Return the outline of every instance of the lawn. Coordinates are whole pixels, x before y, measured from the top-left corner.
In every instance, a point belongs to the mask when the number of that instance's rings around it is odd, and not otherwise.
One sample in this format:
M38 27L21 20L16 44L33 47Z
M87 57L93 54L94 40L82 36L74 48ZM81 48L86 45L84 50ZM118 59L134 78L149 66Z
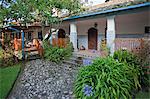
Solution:
M14 82L15 81L18 74L20 70L21 64L17 64L19 65L16 65L4 68L0 68L0 99L4 99L5 98L12 87Z

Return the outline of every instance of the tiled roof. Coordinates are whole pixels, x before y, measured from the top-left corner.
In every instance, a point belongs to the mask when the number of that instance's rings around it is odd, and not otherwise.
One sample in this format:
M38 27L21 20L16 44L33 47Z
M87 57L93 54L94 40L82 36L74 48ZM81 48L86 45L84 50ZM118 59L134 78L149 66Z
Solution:
M93 10L96 9L110 6L114 5L123 4L121 3L133 2L137 0L110 0L110 1L100 4L93 6L90 8L89 9L89 10Z
M133 4L129 5L120 4L120 5L116 7L117 6L113 6L104 8L99 8L93 11L87 11L83 13L83 12L78 15L73 16L64 18L63 20L65 21L70 20L77 19L81 18L94 16L104 14L116 12L121 11L130 10L138 8L148 7L148 10L150 6L150 2L145 2L141 3L143 2L139 3L139 2L135 4L135 1Z
M100 4L93 6L85 10L87 11L83 12L84 13L88 13L100 11L103 11L112 9L119 8L127 6L134 5L146 2L150 1L148 0L110 0L110 1Z

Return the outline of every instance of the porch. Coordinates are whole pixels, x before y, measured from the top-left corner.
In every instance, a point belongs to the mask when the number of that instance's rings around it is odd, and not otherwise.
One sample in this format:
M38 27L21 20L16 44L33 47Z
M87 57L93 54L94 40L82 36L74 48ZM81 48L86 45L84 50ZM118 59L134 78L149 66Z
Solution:
M146 42L144 41L149 39L145 38L147 39L143 38L116 38L115 41L115 50L117 50L121 49L130 51L134 53L139 53L142 48L143 48L143 43ZM98 50L100 51L96 50L79 50L76 52L73 53L77 55L76 56L89 58L104 57L109 54L108 53L106 50ZM102 43L101 43L102 45L104 44Z
M81 17L81 18L69 20L64 21L60 28L64 30L66 34L70 35L70 42L72 42L73 43L74 51L79 53L80 55L81 53L85 55L90 54L94 55L96 53L89 53L94 50L99 53L101 53L102 45L105 46L107 46L110 50L111 54L113 54L115 50L121 49L124 48L130 51L138 52L142 47L143 38L148 37L149 37L150 32L149 29L150 23L146 20L148 20L149 11L147 9L145 10L140 10L135 9L135 11L129 10L131 11L123 11L122 13L118 12L110 14L106 14L98 15L88 16L84 18ZM84 47L85 49L84 51L80 51L81 47Z

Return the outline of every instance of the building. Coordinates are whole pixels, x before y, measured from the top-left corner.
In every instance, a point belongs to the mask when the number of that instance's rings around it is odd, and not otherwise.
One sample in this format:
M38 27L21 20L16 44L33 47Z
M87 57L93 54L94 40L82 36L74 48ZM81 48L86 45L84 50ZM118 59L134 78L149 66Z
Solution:
M142 38L150 34L150 6L150 2L147 1L149 0L110 0L110 1L97 5L93 7L87 11L81 14L67 18L64 19L63 24L59 28L70 35L70 40L73 44L75 51L79 50L81 46L83 46L88 50L100 50L101 48L101 44L103 40L106 40L108 48L110 48L111 53L112 53L117 49L122 47L126 47L130 49L136 48L137 50L139 47L139 43L141 39Z

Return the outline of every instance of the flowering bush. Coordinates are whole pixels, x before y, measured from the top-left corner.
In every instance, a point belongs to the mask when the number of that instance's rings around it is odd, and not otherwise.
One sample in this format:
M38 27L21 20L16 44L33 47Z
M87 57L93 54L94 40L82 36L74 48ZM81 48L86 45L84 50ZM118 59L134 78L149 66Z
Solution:
M74 92L77 99L114 99L127 98L131 98L131 91L136 87L134 79L138 79L137 74L139 72L135 72L133 71L138 71L137 68L132 68L125 63L122 63L112 57L108 57L104 58L99 58L95 60L94 61L92 65L86 66L81 67L79 71L75 81ZM137 80L136 82L138 82Z

